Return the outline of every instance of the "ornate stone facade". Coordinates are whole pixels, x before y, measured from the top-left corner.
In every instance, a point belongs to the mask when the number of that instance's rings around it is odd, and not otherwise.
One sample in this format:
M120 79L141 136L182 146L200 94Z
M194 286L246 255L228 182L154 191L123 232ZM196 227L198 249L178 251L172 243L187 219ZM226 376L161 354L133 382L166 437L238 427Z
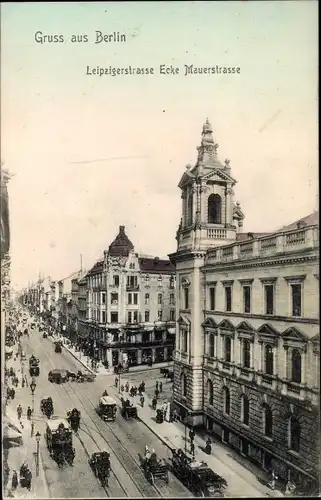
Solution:
M179 184L183 198L182 219L177 234L177 252L169 256L176 266L177 287L176 291L177 311L174 393L175 401L183 418L188 413L194 425L204 425L222 440L266 469L275 469L281 478L286 480L289 475L299 484L317 480L319 468L320 443L319 436L319 368L318 263L319 253L318 212L272 234L239 233L244 216L239 205L233 201L235 180L231 176L229 160L223 165L219 162L210 124L206 120L197 162L194 168L188 167Z

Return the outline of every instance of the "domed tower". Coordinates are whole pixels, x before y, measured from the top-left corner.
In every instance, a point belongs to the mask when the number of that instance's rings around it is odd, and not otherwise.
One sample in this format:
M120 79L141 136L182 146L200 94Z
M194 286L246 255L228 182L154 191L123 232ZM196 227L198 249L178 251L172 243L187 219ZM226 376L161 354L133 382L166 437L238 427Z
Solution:
M182 216L180 225L177 233L178 251L185 249L192 249L203 250L232 242L236 239L236 232L241 228L244 217L239 204L235 204L233 199L234 193L233 188L237 182L231 175L230 161L226 159L223 165L217 155L218 145L214 140L212 127L207 118L203 126L201 144L197 147L198 155L195 166L188 165L178 185L181 190L182 206Z
M119 226L119 233L116 237L114 241L110 244L109 248L108 253L110 257L128 257L130 252L134 250L134 246L130 240L129 239L125 232L125 226Z
M202 369L204 349L204 334L202 326L204 303L204 275L202 271L207 250L236 240L236 234L240 229L244 217L239 204L235 204L233 200L235 181L231 174L230 162L226 159L223 165L217 156L218 144L214 141L212 127L207 118L203 127L201 145L197 148L198 154L195 166L188 165L179 183L182 200L182 217L177 233L177 251L169 256L176 267L176 305L177 311L176 344L174 367L174 400L183 418L189 413L189 419L195 425L202 422L203 382L203 373Z

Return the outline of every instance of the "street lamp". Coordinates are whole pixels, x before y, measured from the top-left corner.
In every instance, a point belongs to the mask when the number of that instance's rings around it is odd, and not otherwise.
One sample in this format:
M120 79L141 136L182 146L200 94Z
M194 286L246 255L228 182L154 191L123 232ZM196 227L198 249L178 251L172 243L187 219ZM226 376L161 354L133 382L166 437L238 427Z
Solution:
M186 416L184 420L185 430L185 454L187 451L187 430L188 422L188 418L190 414L190 412L187 412Z
M33 435L34 427L34 395L36 387L36 383L34 379L33 377L30 387L32 395L32 417L31 432L31 436Z
M39 446L41 434L40 435L39 431L38 431L35 436L37 445L36 460L36 476L39 476Z

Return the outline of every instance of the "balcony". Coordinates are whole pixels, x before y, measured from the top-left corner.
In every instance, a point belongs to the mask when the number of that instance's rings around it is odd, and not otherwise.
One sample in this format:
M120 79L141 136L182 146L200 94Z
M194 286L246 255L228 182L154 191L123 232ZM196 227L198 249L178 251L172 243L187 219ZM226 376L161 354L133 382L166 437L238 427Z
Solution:
M252 259L260 257L262 258L279 254L289 254L295 251L310 250L319 248L319 242L318 227L315 225L304 228L300 227L289 231L276 233L262 237L250 239L243 242L228 245L208 251L205 264L208 265L244 259Z
M127 284L126 287L126 291L130 292L131 291L138 291L140 290L140 286L138 284L136 285Z
M172 347L174 343L173 339L158 340L152 339L148 340L136 339L131 340L133 341L127 340L103 341L102 342L105 347L122 349L131 348L166 347Z

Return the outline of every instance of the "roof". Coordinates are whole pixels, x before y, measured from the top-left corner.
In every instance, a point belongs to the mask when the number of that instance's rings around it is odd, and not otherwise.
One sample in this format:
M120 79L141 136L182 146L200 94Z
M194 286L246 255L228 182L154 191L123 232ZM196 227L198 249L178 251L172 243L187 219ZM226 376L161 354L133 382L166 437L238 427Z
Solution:
M302 227L315 225L319 225L319 211L316 211L306 216L278 229L274 231L262 233L253 233L249 232L245 233L236 233L236 240L239 242L262 237L270 235L281 232L289 231L299 229L301 224Z
M56 431L61 423L62 424L63 424L65 428L70 429L70 427L68 421L65 419L52 417L51 419L47 421L47 425L51 431Z
M108 252L110 256L115 257L128 257L130 252L130 251L134 250L134 246L127 236L125 232L125 226L119 226L119 232L114 241L110 244Z
M110 405L116 405L116 402L112 397L108 396L104 396L100 398L100 402L101 404Z
M86 276L89 276L95 274L101 273L103 270L104 264L104 260L99 260L101 261L96 262L92 268L91 268Z
M288 225L283 227L276 231L277 232L289 231L293 229L298 229L300 225L304 226L319 225L319 211L316 211L302 218L295 221L295 222L291 223Z
M153 257L155 258L138 258L140 269L142 271L148 273L171 274L175 272L175 268L172 263L168 260L159 259L158 257Z

